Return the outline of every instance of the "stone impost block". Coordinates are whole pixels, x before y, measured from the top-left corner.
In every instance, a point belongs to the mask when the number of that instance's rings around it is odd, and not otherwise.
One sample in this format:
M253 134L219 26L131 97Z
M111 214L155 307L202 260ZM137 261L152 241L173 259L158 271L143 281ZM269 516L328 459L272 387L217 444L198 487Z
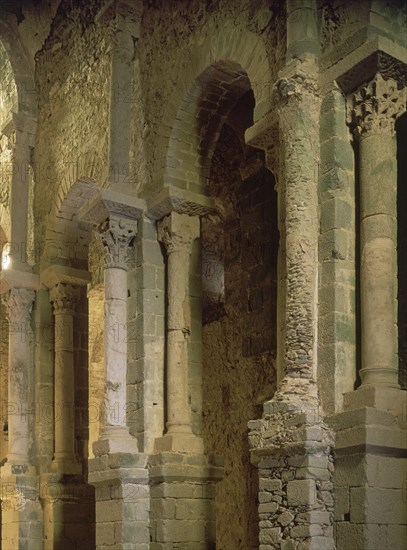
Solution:
M85 286L91 281L91 274L87 271L57 264L47 265L43 263L41 265L40 280L42 284L49 288L53 287L59 283L63 283L72 285Z
M12 268L8 269L3 269L0 273L0 294L4 294L9 290L13 288L24 288L36 290L40 288L41 286L40 280L37 274L32 273L23 271L14 270Z
M95 196L91 198L89 202L80 209L78 216L79 220L93 225L97 225L103 222L112 216L126 218L135 220L141 218L146 207L144 200L110 189L101 189Z
M173 186L165 186L154 199L148 203L147 215L154 220L159 220L174 211L180 214L187 214L193 216L202 216L206 214L216 212L213 200L209 197L187 190L180 189Z

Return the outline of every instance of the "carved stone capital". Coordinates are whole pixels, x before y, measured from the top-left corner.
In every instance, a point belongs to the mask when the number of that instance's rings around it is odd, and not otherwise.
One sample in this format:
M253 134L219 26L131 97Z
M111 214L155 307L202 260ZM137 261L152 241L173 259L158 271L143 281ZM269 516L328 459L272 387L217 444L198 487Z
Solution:
M302 99L307 94L312 96L318 94L318 87L317 80L312 77L298 74L287 78L281 78L275 83L273 92L275 101L278 106L282 106L292 99Z
M14 288L2 295L2 301L6 309L6 313L9 323L22 325L24 323L29 323L31 318L31 313L33 302L35 298L35 291L31 289L19 288Z
M193 240L199 237L200 233L200 222L198 217L173 212L158 223L158 240L164 244L168 254L179 251L190 251Z
M397 86L397 82L391 78L386 80L378 72L372 80L358 88L348 99L348 122L355 136L360 139L369 135L379 134L394 135L395 131L395 123L398 117L404 113L406 108L406 94L407 88L399 90Z
M297 61L291 63L279 73L279 78L274 85L273 90L273 99L275 106L278 110L288 104L292 105L293 100L302 104L304 100L311 100L314 102L319 99L318 68L312 60L307 61Z
M50 294L50 300L53 305L55 315L60 314L68 314L73 315L75 312L77 304L80 298L80 288L76 286L70 284L64 283L58 283L51 289Z
M137 233L137 222L134 220L120 217L110 216L107 220L100 224L96 231L96 236L99 238L105 252L104 259L104 268L116 267L127 270L128 262L129 246L134 239Z

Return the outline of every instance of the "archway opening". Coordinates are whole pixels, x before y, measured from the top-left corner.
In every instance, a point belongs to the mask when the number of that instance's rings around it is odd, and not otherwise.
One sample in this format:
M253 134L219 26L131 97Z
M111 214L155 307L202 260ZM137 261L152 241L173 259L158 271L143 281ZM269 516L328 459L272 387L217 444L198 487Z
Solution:
M234 62L220 61L203 71L182 101L172 131L167 157L167 166L164 183L212 197L216 212L203 217L201 227L201 242L193 249L190 279L190 295L192 326L189 348L189 394L194 434L203 435L205 452L224 456L225 478L217 484L214 504L216 520L216 549L223 550L234 548L258 549L258 496L257 473L250 463L247 422L260 416L263 402L272 397L276 388L276 367L277 254L279 241L277 222L277 198L274 176L265 168L264 153L245 144L244 131L253 124L254 96L248 76L241 66Z

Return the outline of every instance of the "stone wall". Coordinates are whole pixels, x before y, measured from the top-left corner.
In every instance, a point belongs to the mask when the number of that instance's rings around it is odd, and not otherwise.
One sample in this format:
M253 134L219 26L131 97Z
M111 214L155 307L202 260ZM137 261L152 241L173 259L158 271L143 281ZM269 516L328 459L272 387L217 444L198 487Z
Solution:
M107 177L111 52L113 47L111 27L105 22L95 21L95 17L102 3L94 1L83 5L71 5L67 2L61 2L49 35L42 50L37 55L35 69L36 86L39 99L37 143L35 149L35 176L38 188L35 198L36 239L41 242L44 232L44 219L56 201L62 202L72 184L82 176L92 177L101 185Z
M2 78L0 89L0 128L2 129L5 123L10 115L11 111L17 112L17 89L11 64L8 56L2 43L0 41L0 70Z

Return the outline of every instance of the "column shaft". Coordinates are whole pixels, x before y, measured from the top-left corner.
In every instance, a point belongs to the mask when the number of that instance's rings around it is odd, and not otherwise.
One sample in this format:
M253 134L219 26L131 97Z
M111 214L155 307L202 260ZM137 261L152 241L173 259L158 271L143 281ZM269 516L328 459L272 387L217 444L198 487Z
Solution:
M105 326L105 338L104 342L105 350L105 396L106 426L126 427L126 382L127 358L127 271L114 267L107 267L104 272L105 296L105 316L104 320Z
M159 223L158 230L158 238L165 245L168 257L167 270L167 296L168 300L167 313L167 370L166 374L167 386L167 433L161 438L156 439L155 448L157 452L172 451L198 453L203 452L203 440L192 433L192 417L189 403L188 382L188 341L191 329L191 321L189 295L190 258L194 239L198 238L200 233L200 225L199 218L173 212Z
M8 412L9 449L7 461L12 464L29 464L30 436L29 416L31 392L29 386L30 344L30 317L32 305L35 295L34 291L26 289L13 289L3 298L7 309L9 324L9 343Z
M127 294L128 290L127 277L129 245L135 238L137 228L135 220L111 216L99 225L96 236L100 239L105 252L104 261L104 287L105 299L104 308L105 316L104 320L105 390L104 400L105 408L104 426L101 430L99 440L93 444L93 450L96 456L117 452L138 452L137 441L129 432L126 415L127 409Z
M361 243L361 303L362 325L362 368L361 373L363 384L373 384L382 383L398 387L398 371L396 359L397 351L397 331L396 327L397 313L397 211L396 198L397 178L393 136L373 134L365 137L360 142L360 171L361 217L360 233Z
M351 97L349 103L349 122L360 145L359 153L360 181L361 305L362 351L362 367L361 372L362 386L377 385L398 388L397 343L397 214L397 177L395 147L395 120L405 111L406 89L398 91L396 82L391 79L385 80L378 72L373 80L359 88Z
M79 470L75 450L75 388L73 328L73 316L75 308L80 296L79 288L68 284L60 283L52 288L50 297L54 307L55 325L55 353L54 386L55 428L55 444L53 468L64 473L73 473Z
M279 84L278 89L283 99L279 112L280 136L283 145L284 163L283 173L285 186L285 234L286 266L285 353L284 368L286 377L298 379L315 379L316 343L316 330L317 318L316 309L318 285L318 180L319 144L319 112L320 100L316 91L312 93L291 80L287 81L283 79ZM311 80L309 86L316 85Z
M185 318L185 313L189 313L186 305L188 298L188 283L190 251L186 250L174 250L169 252L168 259L168 303L167 344L167 427L168 433L175 432L185 432L192 433L191 422L191 413L188 401L188 355L187 350L190 325Z

